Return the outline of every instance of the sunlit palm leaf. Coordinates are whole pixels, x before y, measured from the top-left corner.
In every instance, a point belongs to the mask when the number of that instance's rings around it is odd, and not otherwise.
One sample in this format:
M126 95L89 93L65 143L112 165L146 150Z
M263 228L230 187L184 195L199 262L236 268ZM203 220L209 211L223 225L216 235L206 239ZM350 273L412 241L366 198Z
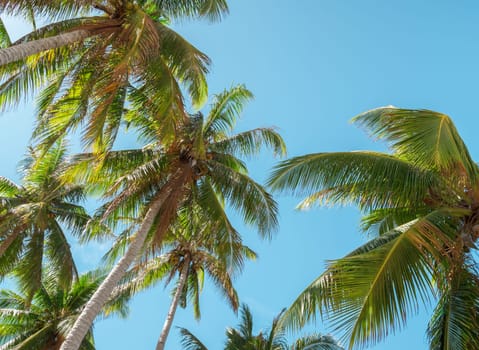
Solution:
M471 182L477 179L478 171L477 165L473 162L465 145L450 118L444 114L428 110L413 110L390 107L384 107L368 111L355 117L353 121L363 126L370 131L372 135L390 142L392 148L397 155L421 167L449 172L453 171L460 177L466 175Z
M245 103L253 99L253 94L242 85L238 85L228 90L223 91L221 94L215 95L210 112L209 112L204 125L203 131L206 137L210 137L212 136L219 137L232 131L244 107Z
M382 153L361 151L362 152L344 152L311 154L292 158L283 162L276 166L268 182L274 190L285 191L291 191L296 194L307 194L314 193L302 203L301 208L310 206L316 203L323 204L338 204L354 203L365 209L371 209L400 206L410 206L414 207L421 204L428 196L430 191L442 185L440 179L434 172L421 169L410 163Z
M376 343L381 340L390 332L403 327L409 314L416 312L420 301L427 302L432 292L432 287L429 281L434 272L430 259L439 260L443 258L443 249L452 243L452 236L455 227L453 223L445 221L452 214L447 211L434 212L420 219L416 220L378 238L353 252L344 258L330 263L325 273L308 287L286 312L283 321L287 325L295 328L304 325L309 319L314 318L317 311L328 316L336 330L342 333L343 337L349 340L349 344L362 346Z

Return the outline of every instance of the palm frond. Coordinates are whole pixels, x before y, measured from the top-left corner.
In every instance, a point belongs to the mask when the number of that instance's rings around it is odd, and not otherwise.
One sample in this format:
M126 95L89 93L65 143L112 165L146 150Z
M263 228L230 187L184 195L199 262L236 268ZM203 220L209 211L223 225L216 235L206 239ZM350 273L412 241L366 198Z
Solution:
M428 326L428 336L430 344L430 349L435 350L472 349L479 347L478 321L477 317L479 309L479 286L477 278L477 271L470 270L466 265L458 268L454 267L455 270L452 274L452 279L447 281L439 291L439 300Z
M246 175L237 172L217 162L211 161L208 164L210 168L210 179L212 186L226 198L231 206L243 216L245 223L256 226L260 235L267 237L271 235L277 228L278 223L277 218L277 204L271 195L259 184Z
M228 6L226 0L201 0L193 2L186 0L152 0L151 2L155 4L167 17L178 18L187 17L194 18L205 18L211 21L217 21L221 19L223 15L228 14Z
M204 124L203 131L206 137L210 137L214 135L216 137L227 134L233 130L237 120L240 116L245 104L250 100L253 99L253 94L243 85L238 85L215 96L210 110Z
M210 58L193 46L177 33L158 22L157 27L159 38L159 44L161 48L160 54L171 71L181 84L183 84L191 97L194 107L198 108L203 105L206 100L208 92L206 80L205 76L208 72L208 67L210 63Z
M11 197L12 197L19 192L20 188L19 186L18 186L12 181L2 176L0 176L0 196Z
M194 335L188 330L184 328L179 328L181 336L181 346L182 344L184 350L208 350L208 348Z
M309 320L315 318L316 310L328 318L336 330L342 333L344 339L348 339L350 343L361 346L377 343L389 333L403 327L409 314L417 311L420 301L427 302L434 291L430 281L433 271L433 264L430 260L440 261L443 257L444 246L451 246L454 232L454 223L448 210L434 212L381 236L341 259L331 262L324 273L303 292L287 311L282 320L288 327L300 328Z
M421 110L401 109L393 107L382 107L361 114L355 117L353 121L367 128L373 136L387 140L396 154L418 166L439 171L454 172L460 177L467 176L470 182L474 183L479 173L477 166L472 160L466 146L448 115L428 110Z
M281 157L286 155L286 146L281 136L272 128L258 128L241 133L215 142L211 147L212 151L220 153L226 153L246 157L254 156L258 154L262 147L266 146L272 150L274 154Z
M6 28L4 24L3 20L0 19L0 48L4 48L10 46L12 42L11 41L10 37Z
M431 171L423 170L408 162L383 153L363 151L359 152L343 152L311 154L292 158L277 164L267 184L275 191L287 191L297 194L310 196L300 204L300 208L306 208L316 203L323 204L338 204L353 203L366 210L382 208L410 206L414 207L424 202L432 191L441 188L442 184L439 176ZM451 196L451 201L456 199Z

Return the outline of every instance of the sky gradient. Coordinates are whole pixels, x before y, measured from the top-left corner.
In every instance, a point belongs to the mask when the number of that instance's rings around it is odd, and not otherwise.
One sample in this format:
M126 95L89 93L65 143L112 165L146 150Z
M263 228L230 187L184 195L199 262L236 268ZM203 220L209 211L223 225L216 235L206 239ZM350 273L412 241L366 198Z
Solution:
M220 23L193 22L175 23L175 27L184 37L210 56L213 62L208 80L210 93L217 93L235 84L244 83L256 96L244 113L237 131L264 126L276 126L286 141L289 156L328 151L385 150L384 145L368 139L364 132L348 122L352 117L368 109L391 104L399 107L432 109L451 115L474 160L479 158L477 139L478 61L479 5L474 1L411 0L393 1L366 0L360 1L332 0L229 0L231 13ZM354 208L324 208L301 212L293 210L299 198L276 196L280 206L280 230L270 242L260 240L254 231L234 219L246 243L260 255L259 261L248 263L236 286L241 300L250 306L258 329L269 326L273 317L290 304L300 292L322 272L325 260L339 258L367 240L359 231L359 212ZM95 331L97 350L153 349L168 309L170 287L160 286L136 297L131 306L131 316L125 320L114 319L96 322ZM225 327L237 325L238 320L212 285L206 284L201 298L202 318L200 322L194 321L191 309L179 310L174 325L188 328L212 350L222 349ZM33 126L34 114L32 104L28 103L15 111L0 116L0 175L17 180L16 165L24 153ZM427 349L425 331L430 308L420 308L418 317L411 318L404 330L371 348L376 350ZM73 244L76 258L82 270L93 269L107 245L94 245L83 247ZM260 182L264 182L276 161L266 150L259 159L248 162L253 177ZM14 37L28 29L23 24L8 19L6 25ZM166 349L180 349L178 331L173 328ZM118 147L136 147L135 140L130 133L119 142ZM312 329L325 330L319 321Z

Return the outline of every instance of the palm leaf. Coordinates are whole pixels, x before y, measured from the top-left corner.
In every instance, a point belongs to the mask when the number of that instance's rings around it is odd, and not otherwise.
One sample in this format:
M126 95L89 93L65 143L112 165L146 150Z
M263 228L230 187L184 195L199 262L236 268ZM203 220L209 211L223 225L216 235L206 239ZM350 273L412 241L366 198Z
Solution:
M9 35L4 24L3 20L0 19L0 48L4 48L10 46L11 44L11 40Z
M242 85L238 85L215 96L210 111L204 124L203 131L207 138L208 137L214 135L217 137L230 132L234 127L239 116L240 116L246 102L247 102L253 98L253 94Z
M473 184L479 173L477 166L472 160L466 146L448 115L428 110L420 110L400 109L392 107L382 107L360 114L352 120L365 127L376 137L387 140L396 154L402 158L422 167L447 172L453 171L460 177L466 175Z
M277 205L272 196L260 185L244 174L239 173L225 166L218 162L210 161L208 164L210 168L210 180L214 189L222 194L228 200L230 205L242 215L245 223L256 226L260 234L265 237L270 236L277 228L278 223L277 218Z
M466 266L462 266L452 273L452 280L446 282L439 292L440 296L438 303L434 311L428 327L428 336L430 343L430 349L435 350L474 349L479 347L479 336L478 332L479 326L477 317L479 309L479 285L477 279L477 272L472 270Z
M452 244L451 235L455 233L450 211L445 210L435 212L383 235L353 252L344 258L330 263L326 271L301 294L287 311L282 322L290 327L297 328L302 326L310 319L315 317L316 310L330 319L335 329L342 332L343 338L349 339L349 344L362 346L376 343L384 338L387 334L403 327L406 321L407 315L417 310L420 300L427 302L433 290L430 281L433 271L431 260L440 261L443 257L444 247Z
M431 191L438 188L442 185L439 177L434 172L423 170L408 162L383 153L363 151L359 152L349 152L319 153L296 157L282 162L276 166L267 184L275 191L289 191L295 194L311 195L301 203L300 208L308 207L316 203L325 204L337 204L354 203L366 210L381 208L410 206L414 207L423 203Z
M181 339L181 346L182 344L184 350L208 350L208 348L195 336L189 331L187 329L183 328L178 328L180 329Z
M282 138L273 128L258 128L241 133L218 141L213 144L211 148L213 151L221 153L226 153L239 156L250 157L258 154L262 147L265 146L271 149L275 155L282 156L286 156L286 147Z

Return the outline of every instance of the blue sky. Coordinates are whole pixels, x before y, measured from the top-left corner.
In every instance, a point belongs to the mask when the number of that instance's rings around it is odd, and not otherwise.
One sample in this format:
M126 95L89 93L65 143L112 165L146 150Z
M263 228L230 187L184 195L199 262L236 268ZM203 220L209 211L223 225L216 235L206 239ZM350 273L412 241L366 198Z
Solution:
M391 104L401 107L434 109L451 115L475 160L479 158L479 147L475 141L477 132L476 104L479 92L478 6L476 1L407 0L395 1L364 0L360 1L332 0L230 0L231 14L220 23L210 24L203 22L175 24L175 28L185 37L210 56L213 62L209 79L210 92L215 93L238 83L244 83L257 97L246 109L238 130L271 125L278 127L287 144L289 156L315 152L369 149L384 150L384 146L368 139L364 132L349 123L351 117L368 109ZM306 285L322 272L325 260L339 258L367 239L358 230L359 212L354 208L325 208L301 212L293 211L298 199L279 195L281 229L270 242L258 239L256 233L236 220L247 244L260 254L259 260L246 266L243 274L236 282L240 298L252 308L257 328L267 327L275 315L290 304ZM126 320L112 319L98 322L95 328L98 349L153 349L162 326L169 302L169 290L161 286L135 297L130 317ZM222 349L225 327L237 325L238 320L212 285L207 284L201 297L203 316L199 323L193 320L191 309L180 310L174 324L188 328L212 349ZM33 109L29 103L13 112L0 117L0 175L16 179L15 168L26 147L33 123ZM427 349L424 333L430 308L420 309L419 316L410 319L407 328L370 349ZM105 246L78 247L74 245L76 258L83 269L91 268L98 261ZM249 162L252 177L263 182L275 160L265 151L260 159ZM178 334L174 328L167 344L167 349L180 349ZM22 24L9 20L6 25L14 35L25 30ZM120 142L122 147L135 147L134 139L131 135ZM319 322L313 329L324 331L323 325Z

